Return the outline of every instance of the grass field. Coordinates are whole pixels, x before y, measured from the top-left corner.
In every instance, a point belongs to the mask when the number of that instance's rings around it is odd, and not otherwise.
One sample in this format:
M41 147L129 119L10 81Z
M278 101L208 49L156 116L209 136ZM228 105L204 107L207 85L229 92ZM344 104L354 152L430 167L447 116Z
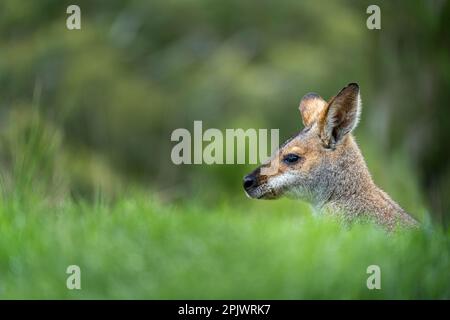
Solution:
M434 229L430 225L421 231L390 235L371 226L358 225L346 230L335 222L312 217L307 207L299 202L284 200L269 202L252 201L249 205L225 203L206 208L194 204L164 205L143 195L134 195L109 204L101 203L91 204L69 200L50 205L42 201L21 201L5 198L0 206L0 298L88 298L187 299L191 298L294 299L362 298L371 299L450 298L450 233ZM66 267L74 264L81 268L81 290L67 290L66 285ZM373 264L381 267L381 290L367 290L367 267Z

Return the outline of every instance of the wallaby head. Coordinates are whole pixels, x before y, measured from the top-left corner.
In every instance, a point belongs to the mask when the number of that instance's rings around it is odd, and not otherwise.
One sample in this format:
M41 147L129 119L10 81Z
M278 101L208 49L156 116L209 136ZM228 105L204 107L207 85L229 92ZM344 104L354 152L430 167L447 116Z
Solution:
M327 102L318 95L313 93L308 94L303 97L299 107L304 126L304 129L284 143L269 161L258 168L244 178L244 189L249 197L260 199L274 199L284 195L309 201L319 210L340 211L349 219L361 215L372 214L378 223L390 226L402 220L412 224L416 223L403 210L382 191L373 182L360 151L351 133L358 124L361 111L361 103L359 86L352 82Z

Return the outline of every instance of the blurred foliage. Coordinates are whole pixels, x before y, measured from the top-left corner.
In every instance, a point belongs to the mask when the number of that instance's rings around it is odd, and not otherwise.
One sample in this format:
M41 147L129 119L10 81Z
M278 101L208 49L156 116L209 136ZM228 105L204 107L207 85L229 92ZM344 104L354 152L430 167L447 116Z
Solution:
M56 209L39 201L3 203L0 207L0 297L7 299L439 299L450 299L450 233L439 226L426 226L420 231L398 233L387 236L384 231L370 225L359 224L347 229L329 219L316 219L309 214L307 205L286 199L268 202L217 203L213 212L193 201L180 207L164 205L144 194L134 192L125 195L112 204L65 201ZM65 284L68 276L65 272L68 266L74 264L81 268L81 290L67 290ZM366 272L368 265L379 265L382 271L381 290L368 290L366 284L369 276Z
M251 167L239 165L204 166L175 166L170 159L172 130L180 127L193 130L193 120L203 120L204 128L280 128L280 138L285 139L302 127L297 108L301 96L314 90L327 99L348 83L356 81L361 84L364 109L360 126L355 132L376 181L409 210L418 214L429 204L438 221L444 221L450 207L450 174L446 144L450 134L447 102L450 97L449 20L449 1L380 1L382 30L366 29L366 9L371 1L213 1L206 0L162 1L77 1L82 13L82 29L70 31L65 27L67 1L47 0L38 2L3 0L0 5L0 127L2 139L1 156L5 184L14 191L16 181L36 190L26 175L40 177L38 189L51 198L69 193L76 197L115 196L130 186L151 187L160 197L169 201L194 197L208 203L224 197L242 197L241 178ZM38 131L36 136L27 134L29 130Z

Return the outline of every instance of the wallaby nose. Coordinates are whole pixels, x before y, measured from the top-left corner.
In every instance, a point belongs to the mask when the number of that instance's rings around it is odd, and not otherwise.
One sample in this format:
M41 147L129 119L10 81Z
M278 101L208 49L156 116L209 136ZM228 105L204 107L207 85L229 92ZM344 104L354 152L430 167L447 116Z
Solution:
M248 190L256 185L256 179L254 175L248 175L244 177L243 184L244 189Z

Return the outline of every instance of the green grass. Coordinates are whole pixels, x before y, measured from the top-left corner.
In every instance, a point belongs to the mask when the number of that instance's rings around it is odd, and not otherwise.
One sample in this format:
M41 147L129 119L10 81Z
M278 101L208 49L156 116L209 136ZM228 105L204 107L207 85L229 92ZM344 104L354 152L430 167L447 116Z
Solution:
M450 234L427 226L426 230L389 235L373 226L357 225L350 229L342 228L336 222L312 217L303 203L292 201L247 201L236 204L226 202L207 208L192 204L169 206L143 196L127 196L111 204L92 204L63 200L57 205L39 201L21 201L5 198L0 206L0 298L67 298L76 299L87 298L188 299L193 298L216 299L303 299L354 298L371 299L450 298ZM81 267L81 290L67 290L66 285L66 268L73 264ZM366 268L373 264L381 266L381 290L368 290Z

